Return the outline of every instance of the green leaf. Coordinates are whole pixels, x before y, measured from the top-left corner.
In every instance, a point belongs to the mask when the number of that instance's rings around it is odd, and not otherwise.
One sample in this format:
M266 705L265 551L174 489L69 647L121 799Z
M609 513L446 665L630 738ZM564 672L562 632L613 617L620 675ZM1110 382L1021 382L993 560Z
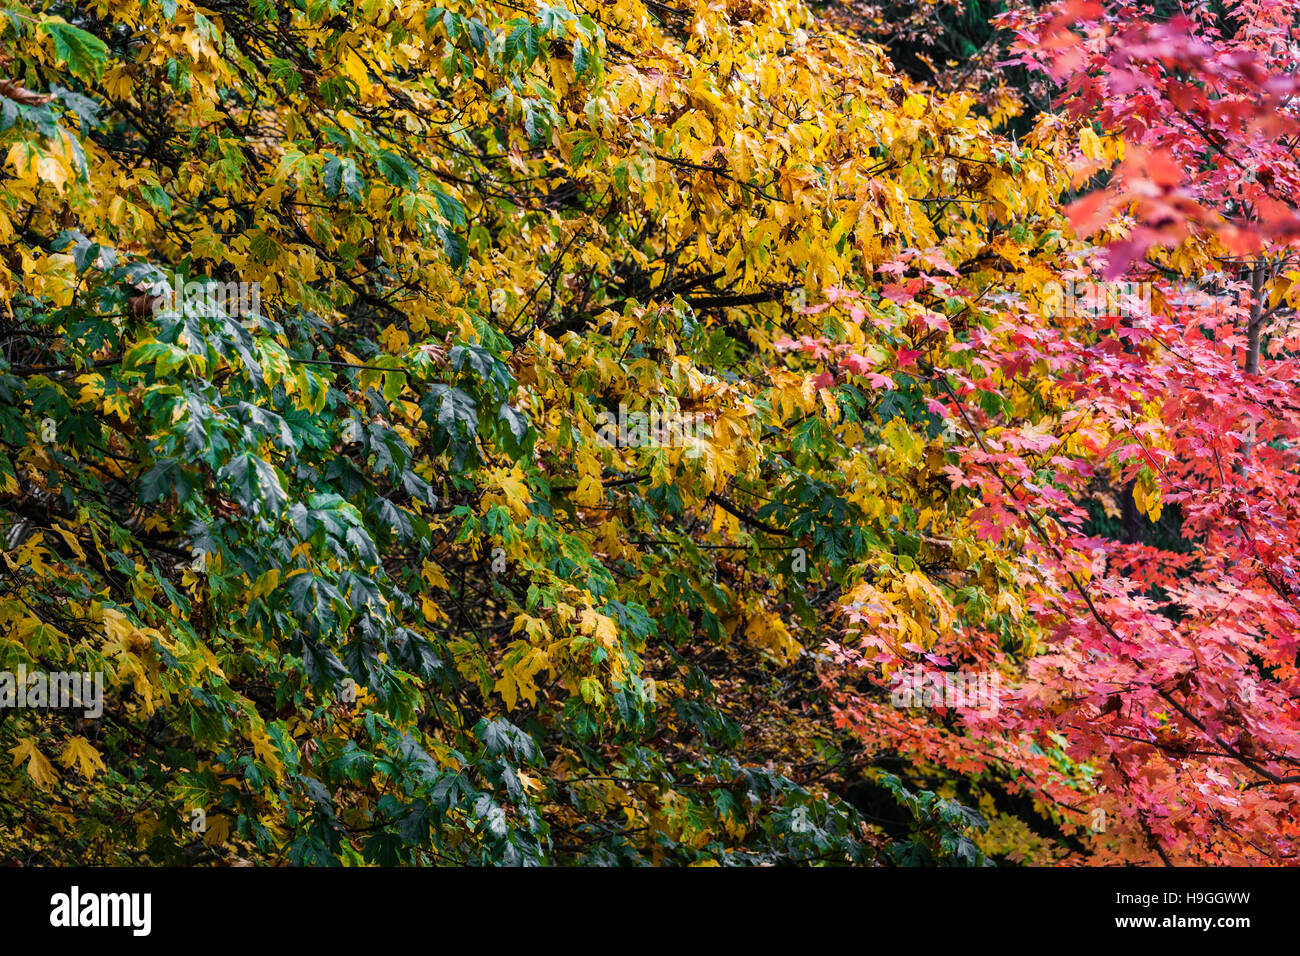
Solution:
M521 446L529 428L528 417L521 411L508 404L502 404L500 411L500 417L506 424L517 445Z
M341 190L352 202L360 202L363 196L362 189L364 182L360 175L355 162L350 159L331 156L322 170L322 183L329 198L337 198Z
M102 40L85 31L59 20L47 20L39 25L38 30L49 36L53 42L56 57L76 76L89 80L99 78L107 60L107 46Z
M247 452L234 458L219 470L218 477L228 482L235 497L248 513L263 513L278 514L284 507L287 497L273 466L254 454Z
M458 199L438 189L433 189L434 195L440 211L449 223L454 226L463 226L467 224L467 218L465 208Z
M377 157L377 164L380 172L389 183L400 188L413 189L418 185L418 174L416 170L405 158L389 151L381 151Z
M580 78L591 69L591 62L584 44L581 37L575 37L572 50L575 75Z

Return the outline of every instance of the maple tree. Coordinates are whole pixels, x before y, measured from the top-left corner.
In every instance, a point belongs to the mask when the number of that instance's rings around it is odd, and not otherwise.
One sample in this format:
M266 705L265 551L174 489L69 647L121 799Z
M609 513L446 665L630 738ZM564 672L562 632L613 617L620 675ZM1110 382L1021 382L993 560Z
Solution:
M1020 286L1020 297L985 312L982 330L927 358L938 414L957 421L959 463L948 470L952 487L972 491L977 505L964 515L973 538L1014 546L1022 594L1006 608L1031 620L1032 653L1008 645L1009 629L970 612L988 606L984 593L927 591L927 600L962 627L920 642L901 638L926 632L912 595L865 585L845 607L855 644L839 653L851 667L895 668L918 652L1010 672L1016 685L995 717L967 714L960 732L900 721L896 709L849 696L842 717L867 738L888 737L920 758L975 777L975 787L1008 774L1041 808L1078 834L1072 854L1091 862L1248 863L1288 861L1295 853L1293 798L1297 750L1294 680L1297 595L1293 582L1295 393L1293 359L1295 81L1284 36L1295 31L1294 12L1279 4L1228 5L1241 27L1227 37L1211 12L1164 22L1139 6L1074 3L1021 25L1020 59L1062 80L1065 114L1083 124L1072 164L1082 197L1067 207L1072 233L1101 240L1061 259L1059 280ZM1099 275L1148 292L1061 314L1061 285ZM1105 535L1105 511L1124 522Z
M877 47L839 31L793 0L733 0L687 8L649 0L582 6L310 0L295 3L7 3L0 24L0 532L0 667L104 674L104 715L0 707L0 858L27 862L490 863L931 863L1287 860L1291 851L1296 723L1293 462L1294 126L1289 49L1271 38L1296 26L1281 4L1241 2L1233 30L1206 10L1185 21L1092 4L1006 15L1019 65L1060 85L1062 102L1007 131L1013 96L913 83ZM915 665L997 675L997 707L898 706L889 684ZM1063 309L1062 286L1098 275L1155 289L1139 309Z

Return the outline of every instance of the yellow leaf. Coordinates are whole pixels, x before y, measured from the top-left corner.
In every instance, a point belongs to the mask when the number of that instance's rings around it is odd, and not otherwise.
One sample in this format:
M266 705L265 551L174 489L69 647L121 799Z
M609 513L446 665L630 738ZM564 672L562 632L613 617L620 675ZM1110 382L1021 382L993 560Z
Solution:
M93 747L85 737L80 735L70 739L67 743L60 758L60 763L66 767L72 767L75 763L81 775L87 779L91 779L96 771L104 771L106 768L100 753Z
M230 818L224 815L217 815L208 819L203 836L204 843L210 847L225 842L230 836Z
M84 551L76 537L66 529L60 526L56 526L54 530L59 534L67 545L77 556L83 563L86 559L86 555Z
M19 179L34 186L38 180L39 160L39 154L29 143L19 141L12 144L7 156L7 163L13 167Z
M1088 159L1100 160L1104 155L1100 139L1090 125L1084 125L1080 131L1080 146L1083 153Z
M49 789L58 779L57 772L46 757L38 750L33 738L22 738L17 745L8 751L14 757L13 766L18 767L25 758L28 762L27 769L28 776L42 789Z
M593 507L600 504L603 494L603 488L599 479L593 475L587 475L580 481L574 496L575 502L586 507Z
M279 778L283 778L284 768L278 751L263 727L260 723L249 730L247 736L253 747L256 758L260 760Z

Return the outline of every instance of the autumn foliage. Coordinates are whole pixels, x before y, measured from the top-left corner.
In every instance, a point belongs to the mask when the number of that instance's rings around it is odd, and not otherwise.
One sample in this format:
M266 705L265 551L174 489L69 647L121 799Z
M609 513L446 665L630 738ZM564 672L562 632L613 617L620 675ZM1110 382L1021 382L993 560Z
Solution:
M1038 12L1018 4L991 25L1012 69L1055 93L1044 110L1008 89L989 62L926 86L895 69L884 49L848 32L863 10L814 13L794 0L572 4L111 1L6 5L0 42L0 670L102 674L103 716L72 708L0 706L0 859L17 862L340 864L1289 863L1297 852L1300 419L1296 11L1276 0L1189 4L1184 14L1079 0Z

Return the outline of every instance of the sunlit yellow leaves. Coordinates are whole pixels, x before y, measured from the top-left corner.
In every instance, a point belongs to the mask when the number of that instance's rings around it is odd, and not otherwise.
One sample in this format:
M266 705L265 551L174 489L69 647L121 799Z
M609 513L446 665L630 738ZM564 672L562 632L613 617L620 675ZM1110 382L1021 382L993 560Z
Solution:
M401 354L409 347L409 336L405 331L389 326L380 333L380 340L386 350L393 354Z
M19 180L33 187L37 185L40 177L40 153L31 143L20 141L12 144L8 152L6 163L13 168L15 174Z
M91 779L95 773L104 771L106 768L101 755L84 736L79 735L68 740L59 759L63 766L70 768L75 765L79 773L86 779Z
M85 552L77 538L73 532L66 528L61 526L56 526L54 530L60 536L67 547L82 561L86 561L86 556Z
M890 420L881 432L881 436L887 444L889 457L904 466L914 466L921 463L924 446L922 439L911 429L900 416Z
M367 97L371 92L373 85L370 79L368 68L357 52L348 48L342 55L341 60L346 75L355 82L363 97Z
M545 651L524 641L515 641L509 647L501 665L502 674L493 688L502 698L508 710L513 710L520 696L532 705L536 703L538 687L536 679L539 672L549 667L549 659Z
M424 561L422 567L422 576L427 583L432 587L442 590L448 590L450 585L442 571L434 561Z
M1268 303L1269 309L1274 309L1283 301L1293 303L1300 299L1300 285L1296 285L1300 277L1300 271L1291 270L1278 277L1273 283L1269 294Z
M817 402L816 390L809 376L778 369L772 372L773 387L769 393L779 420L791 419L812 410Z
M598 477L589 473L581 479L575 492L573 498L575 502L583 506L592 507L598 506L603 498L603 487Z
M722 534L727 539L734 539L740 530L739 520L734 514L718 505L714 510L711 525L712 534Z
M949 635L956 613L951 603L934 581L915 570L891 576L879 585L869 582L859 584L844 603L848 616L865 648L886 647L896 654L906 655L908 647L930 648L940 639Z
M156 710L161 694L159 664L152 644L155 640L166 646L166 641L160 632L152 628L137 628L118 608L104 607L102 611L105 633L102 649L107 659L112 661L114 668L111 678L119 682L129 680L139 700L139 705L146 714L151 714Z
M116 65L107 70L102 80L107 92L116 99L126 99L130 96L133 84L132 71L123 65Z
M1153 473L1148 469L1143 469L1133 487L1133 498L1138 510L1145 514L1154 522L1159 520L1162 512L1161 494L1159 486Z
M491 490L484 494L482 501L482 507L484 511L496 504L504 504L515 517L522 517L528 513L528 504L531 499L531 494L525 482L525 474L517 467L509 469L497 469L490 475L488 486Z
M550 630L545 620L525 613L520 613L513 623L511 633L517 633L521 631L526 634L529 643L539 645L550 636Z
M795 660L803 649L790 633L784 621L767 609L762 610L747 619L745 629L745 638L783 664L788 664Z
M1086 124L1080 128L1080 148L1085 156L1094 160L1100 160L1103 155L1101 141L1090 125Z
M203 842L208 846L217 846L229 840L231 829L231 818L225 814L215 814L207 817L203 834Z
M34 739L28 737L20 740L17 745L8 751L13 757L13 766L18 767L26 760L26 774L40 789L48 789L58 781L58 774L50 762L39 750Z
M267 733L265 723L259 718L254 717L250 721L250 726L246 731L246 735L252 745L255 756L270 769L277 778L283 777L285 768L279 752Z

